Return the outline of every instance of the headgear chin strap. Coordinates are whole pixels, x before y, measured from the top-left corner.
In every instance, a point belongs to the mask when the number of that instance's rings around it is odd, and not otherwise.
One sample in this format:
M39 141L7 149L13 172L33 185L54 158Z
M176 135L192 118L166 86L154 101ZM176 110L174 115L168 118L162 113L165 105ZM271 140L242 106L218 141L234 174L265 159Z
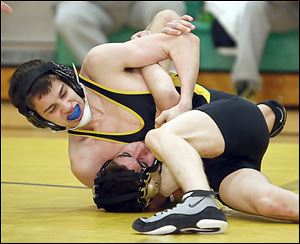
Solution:
M20 93L20 99L18 107L19 112L25 116L28 120L30 122L35 126L39 128L49 128L56 131L66 130L66 127L60 126L45 119L41 116L35 111L30 109L27 105L26 98L29 93L32 86L37 79L43 75L50 74L54 74L60 76L61 80L70 86L81 98L85 98L83 87L80 83L76 74L72 69L64 65L54 63L52 60L41 65L37 68L28 71L25 75L22 81L23 87Z
M91 110L88 103L87 99L85 99L85 104L83 112L83 115L80 121L77 126L76 126L72 128L68 128L68 130L74 130L83 126L89 123L91 119L92 113L91 115Z
M112 162L110 161L106 162L98 173L94 181L93 192L93 199L97 206L97 208L103 208L108 211L117 212L123 211L130 212L135 212L144 211L150 204L153 198L158 194L160 186L161 178L160 174L161 174L162 163L156 159L153 164L149 167L143 168L141 172L136 172L133 170L129 170L118 172L105 173L106 167ZM111 184L115 181L119 181L119 184L125 183L127 182L134 181L138 181L138 185L135 189L125 193L118 193L118 195L112 191L109 192L110 196L109 194L103 192L103 184ZM130 204L125 208L124 206L126 202ZM122 206L119 210L118 206Z

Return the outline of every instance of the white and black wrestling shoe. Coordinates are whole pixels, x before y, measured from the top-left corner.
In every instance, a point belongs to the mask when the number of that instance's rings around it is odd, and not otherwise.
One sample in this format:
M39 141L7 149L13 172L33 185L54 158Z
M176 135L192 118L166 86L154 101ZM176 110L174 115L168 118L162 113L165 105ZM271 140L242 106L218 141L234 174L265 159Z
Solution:
M133 229L143 234L151 234L155 235L177 233L192 233L215 234L225 232L228 223L227 222L225 214L219 208L214 197L215 193L211 191L196 190L185 193L182 199L182 202L177 204L174 208L165 210L157 213L153 216L148 218L140 218L134 221L132 225Z

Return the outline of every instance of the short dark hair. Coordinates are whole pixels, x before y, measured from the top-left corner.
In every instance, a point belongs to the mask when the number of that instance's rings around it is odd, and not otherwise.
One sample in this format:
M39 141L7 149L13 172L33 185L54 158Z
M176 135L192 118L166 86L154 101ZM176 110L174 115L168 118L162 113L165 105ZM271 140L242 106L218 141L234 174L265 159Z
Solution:
M23 86L22 80L27 72L33 69L35 69L44 64L48 62L40 59L35 59L26 62L20 65L13 74L10 80L9 85L9 97L12 104L18 109L20 102L20 92ZM52 80L59 79L59 75L47 74L40 77L36 80L32 86L28 95L26 98L26 102L28 107L34 110L33 98L37 97L41 98L44 94L45 95L49 93L52 86Z
M101 168L98 173L94 185L94 200L98 208L102 208L110 212L140 212L145 210L143 204L139 202L138 197L141 184L138 178L138 174L122 165L119 165L112 160L110 160L105 163L105 167ZM119 201L106 202L106 199L111 199L118 198L122 195L126 195L131 194L137 195L129 199L118 202ZM121 177L108 177L111 175L116 175L116 174L120 175L125 174ZM107 177L110 179L101 181L101 184L97 181ZM125 177L126 172L132 173L132 175ZM131 177L135 175L137 177Z

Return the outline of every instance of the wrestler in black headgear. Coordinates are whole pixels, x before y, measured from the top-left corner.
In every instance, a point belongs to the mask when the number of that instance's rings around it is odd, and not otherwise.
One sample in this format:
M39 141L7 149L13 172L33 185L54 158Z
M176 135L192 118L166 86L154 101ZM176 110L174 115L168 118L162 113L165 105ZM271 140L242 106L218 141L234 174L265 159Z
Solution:
M85 97L83 89L81 85L78 81L74 70L64 65L54 63L52 60L41 65L37 68L32 69L27 72L22 80L22 82L24 85L20 93L20 100L18 109L20 113L26 116L27 120L37 127L42 128L49 128L55 131L65 130L66 128L58 125L47 120L42 117L35 111L29 108L26 103L26 98L29 93L32 86L37 79L43 75L50 74L59 75L60 79L72 88L81 98Z
M99 171L94 181L93 192L93 199L96 204L98 209L102 208L110 212L139 212L144 211L149 207L152 200L158 193L160 186L161 176L160 178L162 163L156 159L150 167L143 167L140 172L136 172L133 170L129 170L123 166L117 165L112 160L108 160Z

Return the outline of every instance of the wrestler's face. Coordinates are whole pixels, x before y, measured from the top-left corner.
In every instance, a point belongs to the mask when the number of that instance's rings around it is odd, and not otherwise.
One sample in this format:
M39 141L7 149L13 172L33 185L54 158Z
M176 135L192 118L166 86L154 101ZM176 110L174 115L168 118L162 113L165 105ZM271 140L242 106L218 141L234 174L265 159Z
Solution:
M79 122L83 114L84 100L69 86L65 83L57 79L52 82L52 86L49 93L45 95L40 98L36 97L32 100L35 107L36 112L40 115L47 120L52 122L58 125L63 126L69 128L75 127Z
M135 170L136 172L140 172L143 166L144 167L151 166L153 163L155 159L150 150L145 146L144 142L134 142L128 144L122 148L122 150L118 153L114 159L114 162L120 165L124 165L125 166L129 169L131 170Z

